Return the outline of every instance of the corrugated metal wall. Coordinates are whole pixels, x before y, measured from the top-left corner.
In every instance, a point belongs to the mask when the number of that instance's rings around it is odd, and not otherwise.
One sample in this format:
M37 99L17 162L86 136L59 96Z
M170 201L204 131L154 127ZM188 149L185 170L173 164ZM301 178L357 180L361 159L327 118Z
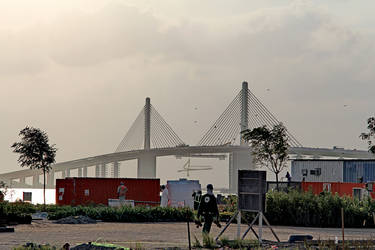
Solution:
M363 177L363 182L371 182L375 181L375 161L363 160L354 161L350 160L352 161L344 161L344 167L343 171L344 177L344 182L350 182L357 183L359 182L359 178Z
M302 189L306 192L310 191L311 190L314 194L319 195L322 191L323 193L324 187L330 186L329 187L330 190L325 190L333 194L337 194L336 193L340 196L346 196L353 197L353 189L361 189L365 190L367 184L363 183L347 183L325 182L303 182L302 184L301 182ZM371 192L371 197L374 197L375 193Z
M310 182L343 182L344 178L343 177L343 160L294 160L291 165L291 169L292 181L302 181L305 177L305 181ZM315 171L320 168L320 175L312 174L311 171ZM303 173L304 171L306 174L304 177Z
M158 205L160 201L160 179L143 179L121 178L68 178L64 179L56 179L56 204L61 205L81 205L93 203L108 205L108 199L118 199L117 188L122 181L128 189L126 196L126 199L130 200L134 200L136 205L143 204L152 205Z

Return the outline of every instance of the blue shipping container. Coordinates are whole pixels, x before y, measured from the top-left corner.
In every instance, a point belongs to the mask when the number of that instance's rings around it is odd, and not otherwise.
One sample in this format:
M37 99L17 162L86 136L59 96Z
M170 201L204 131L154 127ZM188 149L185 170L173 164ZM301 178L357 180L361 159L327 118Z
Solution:
M375 161L371 160L345 160L344 163L343 176L344 182L349 182L356 183L360 182L360 178L363 177L363 182L374 182L375 180Z

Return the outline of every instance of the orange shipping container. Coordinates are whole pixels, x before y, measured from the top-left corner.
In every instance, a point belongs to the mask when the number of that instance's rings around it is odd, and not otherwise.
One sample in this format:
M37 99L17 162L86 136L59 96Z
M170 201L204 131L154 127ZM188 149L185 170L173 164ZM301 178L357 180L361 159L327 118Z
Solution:
M310 190L315 194L317 195L323 192L323 190L330 192L333 194L337 194L336 193L340 196L348 196L353 197L354 193L357 191L362 190L366 190L366 183L352 183L332 182L302 182L301 185L302 189L306 192ZM375 194L374 192L370 192L371 197L375 199Z

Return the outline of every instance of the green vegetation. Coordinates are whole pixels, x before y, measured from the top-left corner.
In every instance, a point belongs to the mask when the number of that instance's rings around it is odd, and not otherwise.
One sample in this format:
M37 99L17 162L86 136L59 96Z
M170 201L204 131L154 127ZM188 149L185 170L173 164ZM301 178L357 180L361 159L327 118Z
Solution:
M287 167L288 155L288 151L289 145L288 140L287 131L285 127L282 123L278 123L280 124L274 125L272 129L269 129L265 126L255 128L252 130L246 130L241 132L243 139L250 142L252 149L252 153L254 157L254 162L266 167L275 174L277 190L279 190L279 175L282 170Z
M276 225L301 226L324 227L341 227L341 208L344 208L345 220L345 227L375 227L374 221L375 205L375 200L367 199L361 201L347 197L341 197L328 193L318 196L308 192L302 193L295 191L287 193L279 192L271 192L267 193L266 210L265 214L271 224Z
M347 197L341 197L327 193L323 195L315 195L310 192L301 193L296 191L292 191L288 193L274 191L267 194L265 215L272 225L323 227L341 227L341 208L344 207L345 217L345 227L375 227L375 200L367 199L361 201ZM48 219L55 220L71 216L77 216L81 215L90 217L90 218L107 222L179 222L186 221L188 217L193 222L194 212L187 208L135 207L131 207L113 208L105 206L65 206L47 205L45 209L48 213ZM30 223L31 219L30 214L43 209L42 205L34 205L22 202L11 203L7 202L0 202L0 211L15 222L22 223ZM233 196L222 209L221 216L221 221L227 222L236 210L236 200ZM251 222L255 214L253 213L243 213L243 217L244 221Z
M46 205L45 193L46 183L46 174L51 170L51 164L55 163L56 150L55 145L50 145L49 142L48 135L43 131L37 128L30 127L26 127L20 131L19 135L22 141L13 143L12 147L14 153L18 153L19 155L18 161L22 167L27 167L31 169L38 169L42 170L43 174L43 191L44 205Z
M367 125L368 132L366 133L364 132L360 134L360 138L367 141L368 145L369 152L374 153L375 153L375 143L374 145L373 140L375 137L375 117L369 117L367 120Z
M127 206L119 208L103 207L89 207L79 206L75 207L67 206L58 207L54 212L50 212L48 218L54 220L70 216L76 216L80 215L87 216L93 219L100 220L108 222L173 222L186 221L188 217L192 221L193 216L193 212L189 209L185 208L169 208L153 207L149 208L145 207L127 207Z
M197 239L196 235L194 235L194 239L193 246L195 248L202 248L203 247L200 242L198 238Z
M215 241L212 236L209 235L211 234L204 233L203 236L203 247L206 248L212 249L217 247L217 245Z
M31 215L31 213L35 212L35 209L33 205L27 203L23 203L15 202L17 203L0 202L0 215L6 217L8 222L9 223L26 224L30 224L32 220Z
M25 245L13 248L13 250L54 250L61 249L63 248L58 248L55 246L50 246L49 244L45 245L42 245L34 243L26 243Z

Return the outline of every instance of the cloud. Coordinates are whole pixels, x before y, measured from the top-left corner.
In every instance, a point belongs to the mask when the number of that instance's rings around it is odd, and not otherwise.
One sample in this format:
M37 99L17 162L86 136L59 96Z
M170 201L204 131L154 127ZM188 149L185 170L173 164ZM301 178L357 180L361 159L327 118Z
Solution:
M0 74L4 76L5 75L24 74L32 74L36 73L40 71L46 66L47 60L45 51L42 47L42 44L38 37L34 37L32 33L27 30L23 30L19 32L8 30L0 30Z

